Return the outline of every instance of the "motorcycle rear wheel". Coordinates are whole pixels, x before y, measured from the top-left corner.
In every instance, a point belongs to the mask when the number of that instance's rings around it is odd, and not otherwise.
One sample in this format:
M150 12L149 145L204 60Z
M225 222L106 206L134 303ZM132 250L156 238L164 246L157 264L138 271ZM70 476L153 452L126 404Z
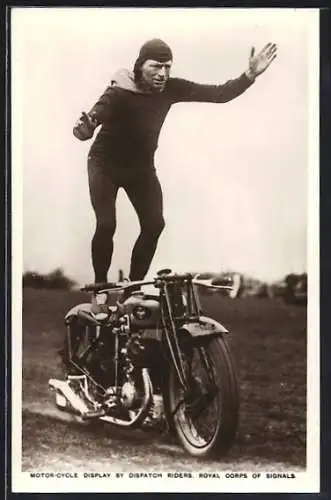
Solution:
M192 369L193 380L206 391L205 387L213 387L211 399L199 409L198 415L190 413L188 406L184 399L184 394L173 366L169 374L168 401L171 418L171 425L174 429L183 447L190 455L202 458L220 457L228 451L235 441L239 418L239 391L237 377L233 359L228 347L222 337L211 337L189 345L196 359L201 359L200 367L204 364L209 368L203 370L204 375L197 376ZM210 416L215 422L211 425Z

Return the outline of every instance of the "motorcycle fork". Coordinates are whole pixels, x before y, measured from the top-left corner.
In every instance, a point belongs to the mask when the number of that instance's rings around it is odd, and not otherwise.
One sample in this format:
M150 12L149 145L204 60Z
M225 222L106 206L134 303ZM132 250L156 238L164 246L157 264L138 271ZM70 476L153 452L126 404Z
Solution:
M169 288L170 284L165 283L161 291L161 306L163 325L163 329L171 357L171 359L174 365L178 379L185 392L189 391L189 384L187 378L185 367L183 362L183 358L177 335L176 320L178 321L176 317L174 317L174 308L172 303L175 297L171 297Z
M180 406L186 401L190 401L194 393L195 380L192 373L192 364L193 354L187 358L188 368L184 365L181 349L178 340L176 325L180 319L184 319L187 321L197 321L202 312L199 297L195 288L189 280L184 283L187 303L186 305L185 318L179 318L174 317L174 309L172 306L172 299L168 283L164 285L161 295L161 308L163 320L163 328L171 356L176 372L179 381L184 391L183 397L177 404L172 413L173 417L176 414ZM207 375L208 382L206 387L207 391L205 395L197 400L198 404L194 404L192 408L193 412L200 412L200 406L204 407L204 403L208 400L213 397L215 383L213 379L212 369L203 346L199 346L199 356L202 364Z
M209 391L212 396L217 388L217 383L215 379L213 369L210 363L210 359L208 357L204 346L200 346L199 351L199 355L201 362L202 365L207 376L207 382L205 388L207 389L207 393L209 393Z

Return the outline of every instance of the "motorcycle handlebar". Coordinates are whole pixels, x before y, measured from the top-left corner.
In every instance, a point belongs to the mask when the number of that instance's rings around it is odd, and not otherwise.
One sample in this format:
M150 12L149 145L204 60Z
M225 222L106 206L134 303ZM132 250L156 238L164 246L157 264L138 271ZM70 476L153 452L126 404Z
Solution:
M96 292L100 293L110 291L118 291L138 287L145 285L151 285L155 283L155 280L151 281L145 281L142 280L138 281L134 281L126 283L120 282L113 282L98 284L94 284L86 285L80 289L81 291L92 292Z
M204 286L210 288L221 289L228 290L232 290L232 286L230 285L219 285L211 283L211 280L203 280L193 279L192 282L197 285L200 286Z
M216 284L212 283L213 279L203 280L198 279L193 277L191 273L179 274L168 273L166 274L159 274L157 278L148 281L142 280L134 281L125 283L121 282L114 282L95 284L86 285L80 289L83 291L99 293L113 291L128 290L132 288L139 288L142 286L152 285L156 285L160 282L165 281L174 281L191 280L192 283L199 286L204 286L209 288L213 288L227 290L232 290L232 286L224 284Z

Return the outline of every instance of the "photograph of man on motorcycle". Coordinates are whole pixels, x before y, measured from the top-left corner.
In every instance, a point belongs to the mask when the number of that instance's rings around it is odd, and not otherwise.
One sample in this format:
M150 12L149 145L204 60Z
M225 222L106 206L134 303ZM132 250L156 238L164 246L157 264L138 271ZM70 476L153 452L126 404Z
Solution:
M74 136L82 141L92 138L97 127L102 126L88 154L88 175L91 202L96 215L96 228L92 243L92 260L95 282L81 289L92 294L92 302L75 306L66 313L64 344L61 352L65 380L51 379L48 384L55 392L56 405L90 421L102 420L121 427L131 428L157 420L155 414L163 416L168 430L176 435L185 450L195 457L220 456L230 449L236 437L239 412L238 384L235 367L226 337L229 333L224 325L203 314L196 287L202 286L231 289L229 283L215 281L206 283L189 273L177 274L168 269L160 270L153 280L144 281L154 255L159 237L164 227L162 192L154 164L154 155L162 125L171 106L180 102L226 103L244 93L268 67L277 55L277 44L269 43L257 54L251 49L247 69L237 78L220 85L205 85L170 76L173 54L169 46L159 39L152 39L142 46L132 71L122 70L113 77L111 84L88 113L84 112L74 127ZM132 252L129 279L108 284L108 275L113 253L113 238L116 226L115 202L120 187L125 190L138 216L141 230ZM108 293L122 291L115 305L108 305ZM152 284L159 296L147 295L140 289ZM162 400L162 412L156 409L156 402Z

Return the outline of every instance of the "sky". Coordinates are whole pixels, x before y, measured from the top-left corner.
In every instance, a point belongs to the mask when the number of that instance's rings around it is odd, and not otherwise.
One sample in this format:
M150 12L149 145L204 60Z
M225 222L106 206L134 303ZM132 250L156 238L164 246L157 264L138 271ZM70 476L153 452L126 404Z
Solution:
M83 110L88 111L110 82L112 74L120 68L132 68L141 45L150 38L162 38L171 46L174 56L172 75L203 83L221 83L238 76L247 69L251 46L259 50L270 41L278 44L278 57L266 72L241 96L226 104L184 103L173 106L162 129L155 161L164 196L165 227L149 272L150 277L160 268L169 267L176 271L216 271L233 269L267 281L278 279L289 272L304 272L307 268L308 171L316 172L316 165L309 163L311 74L313 70L310 48L311 16L303 10L166 9L60 8L15 8L12 13L12 93L13 188L18 189L13 205L14 219L21 229L17 244L22 243L22 269L45 273L59 267L81 284L93 280L90 252L90 243L95 227L95 218L89 201L86 160L92 141L81 142L74 138L71 129ZM117 201L117 227L113 260L108 279L116 279L119 267L128 274L132 247L139 232L137 217L124 192L120 191Z

